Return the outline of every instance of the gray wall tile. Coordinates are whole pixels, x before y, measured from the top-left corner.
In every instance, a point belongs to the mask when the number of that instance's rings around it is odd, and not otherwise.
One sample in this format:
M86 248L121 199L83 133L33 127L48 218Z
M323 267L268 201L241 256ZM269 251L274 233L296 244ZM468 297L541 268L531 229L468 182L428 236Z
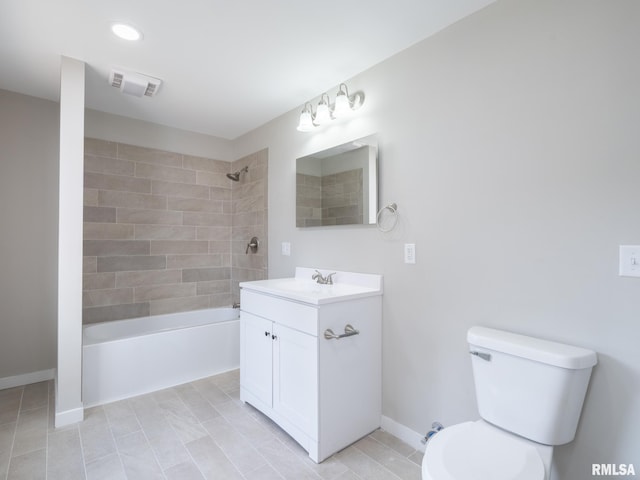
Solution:
M102 207L85 206L83 212L83 219L85 222L108 223L116 223L116 208Z
M152 285L178 283L182 281L182 271L177 269L173 269L169 270L141 271L116 272L116 286L121 287L134 287L144 285Z
M192 283L178 283L180 284L157 285L135 287L135 301L140 302L172 298L187 297L192 297L196 295L196 285Z
M115 289L91 290L87 290L83 292L83 306L88 308L93 307L111 305L116 305L133 303L133 288L113 288Z
M114 158L108 158L91 155L84 155L84 166L85 172L101 173L117 175L134 176L135 170L135 165L133 162L118 160Z
M117 208L117 223L144 224L154 224L177 225L181 225L183 218L183 212L157 210L126 208Z
M161 225L135 225L135 238L138 239L161 240L196 240L196 226L179 226L171 225L167 226Z
M181 198L199 198L206 199L210 198L210 187L201 185L181 183L153 180L152 185L152 193L158 195L166 195Z
M87 273L83 275L83 290L110 289L115 288L116 284L115 282L116 278L115 273L111 272L106 273Z
M83 205L88 206L98 206L98 192L100 192L96 189L92 189L86 188L84 190L83 201Z
M222 213L223 209L223 201L219 200L191 199L179 198L169 198L168 205L168 210L192 211L210 213Z
M208 267L219 267L223 266L223 258L221 254L192 255L188 254L189 255L167 255L167 268L173 268L180 269L185 268ZM228 242L226 245L226 249L228 252Z
M117 158L117 143L98 139L86 138L84 140L84 153L87 154L100 156L113 158Z
M230 166L229 162L194 156L184 155L183 158L183 168L193 170L197 170L213 172L227 174Z
M161 270L166 268L166 256L112 256L110 257L98 257L97 262L97 272L104 272L133 271L140 270Z
M148 148L131 145L122 144L118 144L118 158L138 162L173 167L182 167L182 155L178 153L170 152Z
M104 223L96 223L90 222L86 219L85 219L83 231L84 239L87 240L113 239L126 240L130 240L134 239L134 225L126 224Z
M238 281L266 277L266 191L267 171L266 150L248 156L233 163L87 138L85 145L85 193L83 321L89 323L204 308L230 305L239 296ZM254 235L258 235L262 242L259 254L245 255L246 242ZM226 173L238 170L249 165L249 172L243 175L240 182L233 182L226 178Z
M109 190L100 190L98 196L98 206L120 207L137 208L163 210L167 210L167 197L165 196L115 191Z
M199 296L191 297L156 300L150 302L150 315L158 315L168 313L197 310L208 308L210 307L209 296Z
M230 269L225 267L219 268L202 268L184 269L182 280L184 282L193 282L217 280L230 278Z
M150 241L146 240L84 240L83 245L83 254L86 256L95 256L99 257L103 256L126 255L150 255Z
M151 180L144 178L138 178L132 177L111 175L88 172L84 174L84 184L85 188L90 188L133 192L144 193L151 193Z
M208 241L194 241L172 240L157 240L151 241L151 255L166 254L204 254L208 253Z
M150 306L148 302L142 303L118 305L99 307L87 308L83 308L83 323L86 324L109 321L148 316L150 313Z
M232 222L231 215L221 214L213 214L197 212L184 212L183 217L183 225L210 226L231 226Z
M136 177L154 179L191 184L196 183L196 172L179 168L160 166L141 163L136 163L135 173Z

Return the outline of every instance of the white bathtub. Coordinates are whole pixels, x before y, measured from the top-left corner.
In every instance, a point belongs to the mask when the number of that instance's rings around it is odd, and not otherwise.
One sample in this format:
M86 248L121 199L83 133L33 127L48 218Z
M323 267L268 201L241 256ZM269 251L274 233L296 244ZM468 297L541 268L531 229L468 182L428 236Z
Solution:
M239 310L230 308L218 308L92 324L83 327L83 357L82 390L84 407L90 407L166 388L238 368L239 364Z

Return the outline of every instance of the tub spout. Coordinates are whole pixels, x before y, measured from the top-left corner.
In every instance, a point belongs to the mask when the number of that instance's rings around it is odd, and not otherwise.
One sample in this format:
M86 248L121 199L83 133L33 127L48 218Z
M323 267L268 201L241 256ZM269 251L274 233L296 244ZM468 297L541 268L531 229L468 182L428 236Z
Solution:
M237 309L241 308L240 307L240 303L238 302L234 302L232 308Z

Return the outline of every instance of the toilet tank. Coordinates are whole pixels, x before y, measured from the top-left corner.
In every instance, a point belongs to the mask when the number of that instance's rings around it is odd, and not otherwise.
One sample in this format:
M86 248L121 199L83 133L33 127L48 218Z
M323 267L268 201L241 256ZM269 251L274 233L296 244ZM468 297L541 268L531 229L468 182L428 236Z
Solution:
M591 350L484 327L472 327L468 332L467 338L469 343L479 412L483 419L501 428L542 444L557 445L568 443L574 439L592 369L597 362L596 353Z

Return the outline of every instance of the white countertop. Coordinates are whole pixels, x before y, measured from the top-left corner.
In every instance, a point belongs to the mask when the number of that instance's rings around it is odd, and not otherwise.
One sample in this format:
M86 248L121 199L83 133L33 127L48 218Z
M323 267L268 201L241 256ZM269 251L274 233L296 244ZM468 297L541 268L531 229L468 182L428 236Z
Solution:
M372 296L382 295L382 276L374 274L365 274L337 271L333 277L334 284L330 285L319 284L311 278L316 269L303 267L296 267L296 277L243 282L239 284L241 288L314 305L318 305L339 302ZM333 271L318 269L325 276Z

